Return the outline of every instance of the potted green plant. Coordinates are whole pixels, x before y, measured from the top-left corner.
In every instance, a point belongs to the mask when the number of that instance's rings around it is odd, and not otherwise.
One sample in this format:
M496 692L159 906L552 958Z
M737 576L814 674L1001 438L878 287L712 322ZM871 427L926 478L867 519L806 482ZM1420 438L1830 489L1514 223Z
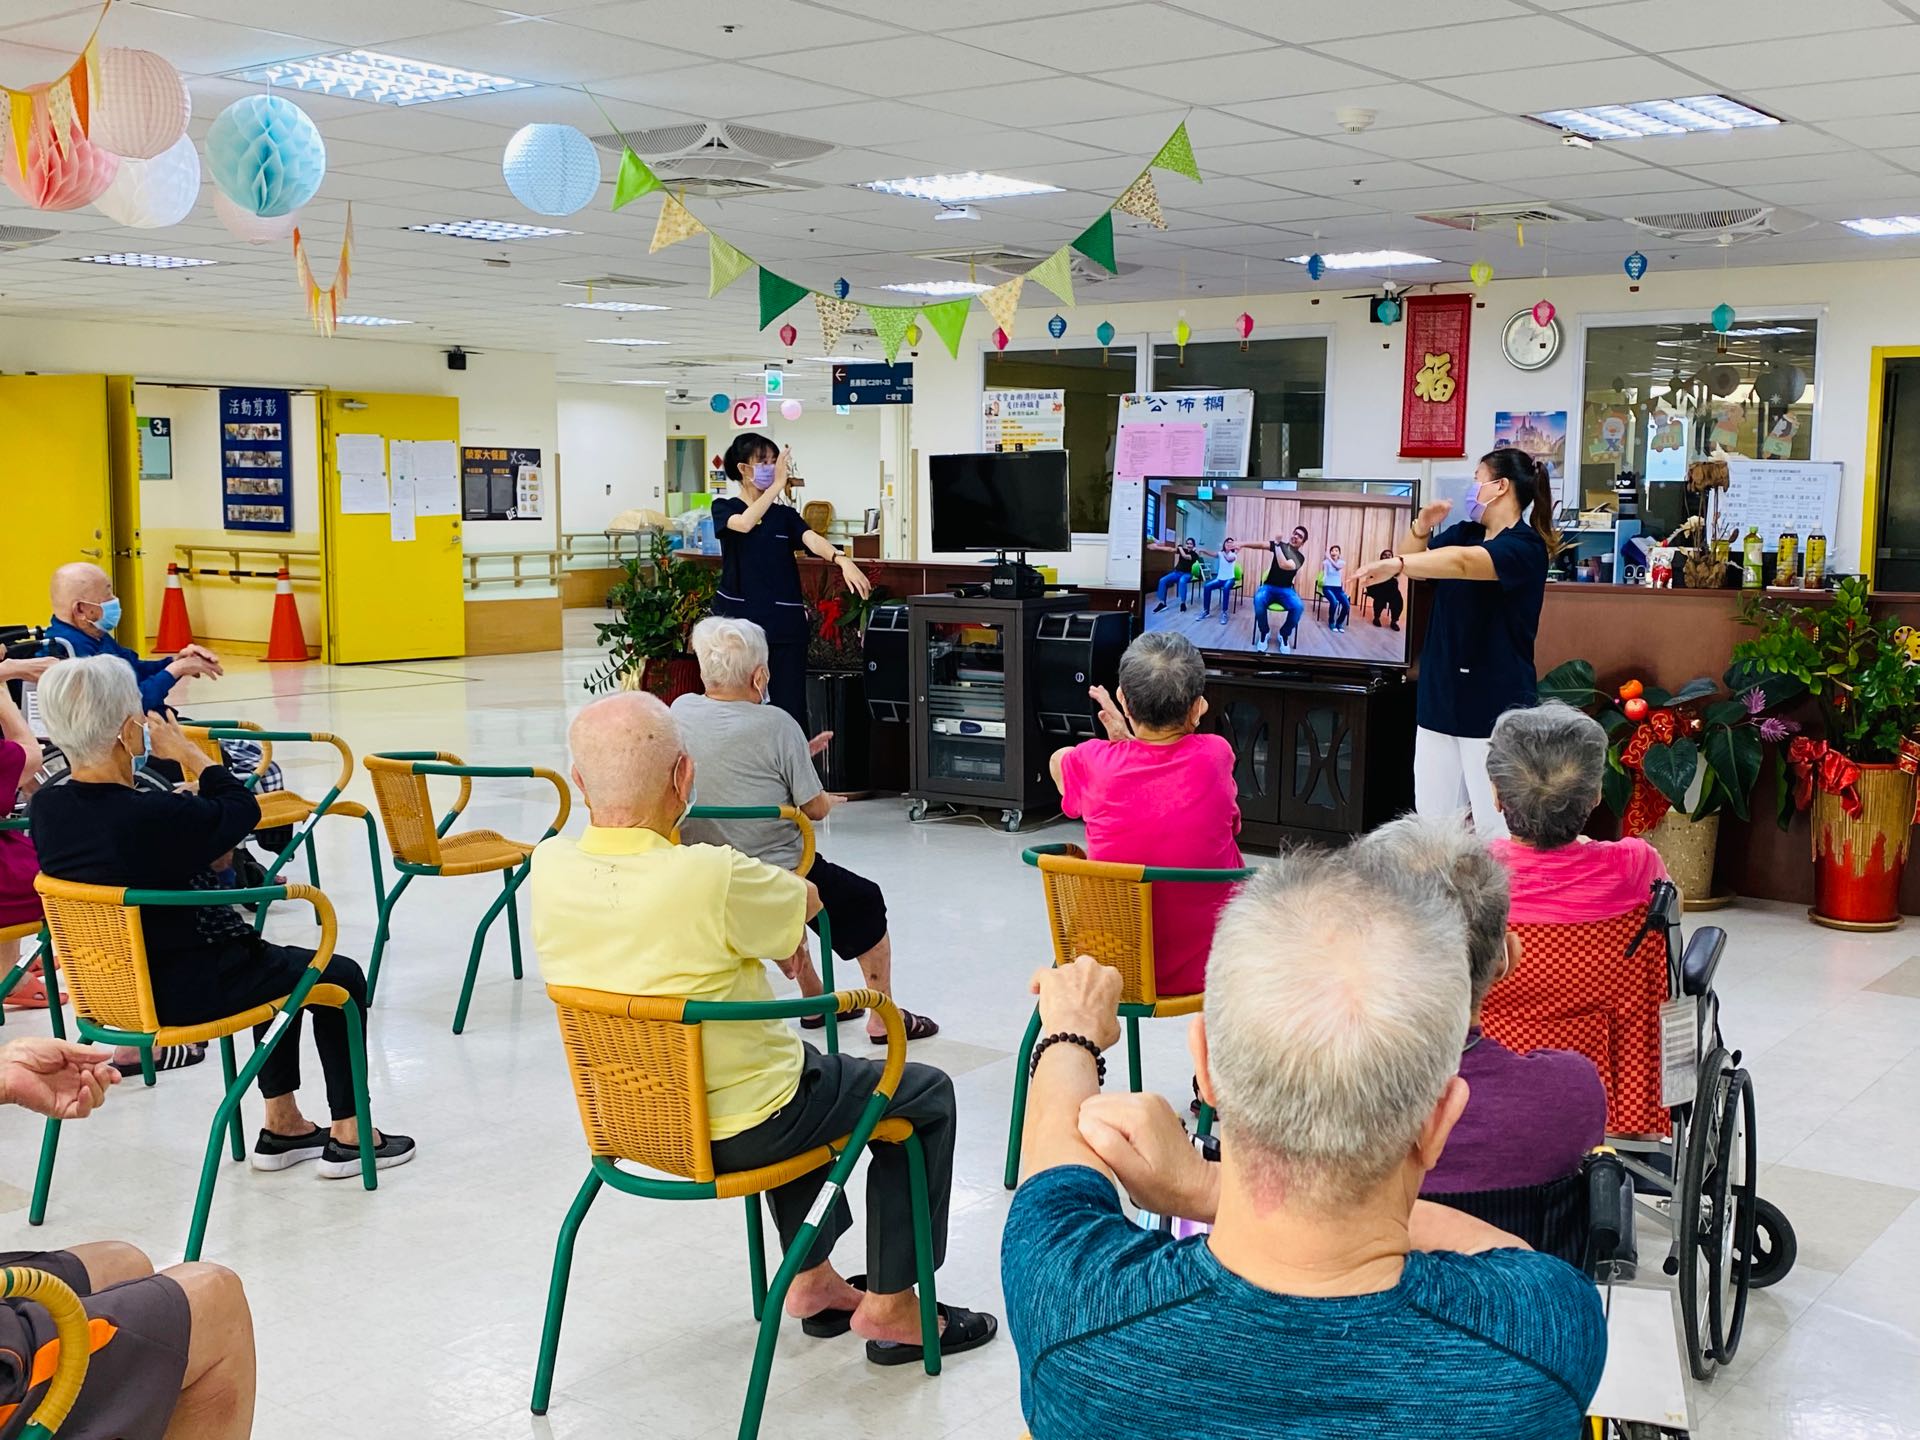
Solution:
M1745 821L1763 762L1763 741L1786 737L1799 727L1768 712L1798 693L1799 685L1783 677L1762 677L1756 684L1734 667L1717 683L1710 675L1693 678L1672 693L1633 676L1609 692L1598 688L1593 667L1586 660L1570 660L1540 680L1540 698L1562 700L1598 718L1610 740L1601 798L1621 821L1622 834L1642 836L1658 851L1691 909L1715 908L1731 897L1714 893L1713 870L1722 813Z
M1796 736L1775 754L1776 810L1783 829L1795 811L1811 809L1815 902L1809 914L1816 922L1843 929L1892 929L1899 925L1898 891L1915 814L1915 773L1920 770L1920 670L1911 630L1890 617L1872 618L1866 581L1852 576L1835 587L1829 603L1806 604L1755 597L1744 607L1741 619L1758 633L1734 647L1735 668L1756 677L1777 677L1799 683L1817 703L1824 738Z
M585 689L598 693L620 688L649 690L667 701L699 689L698 665L689 652L691 628L709 612L717 585L717 568L679 557L670 534L661 530L651 537L648 555L626 561L623 578L609 590L608 602L617 619L596 626L598 644L606 651L606 661L586 678Z

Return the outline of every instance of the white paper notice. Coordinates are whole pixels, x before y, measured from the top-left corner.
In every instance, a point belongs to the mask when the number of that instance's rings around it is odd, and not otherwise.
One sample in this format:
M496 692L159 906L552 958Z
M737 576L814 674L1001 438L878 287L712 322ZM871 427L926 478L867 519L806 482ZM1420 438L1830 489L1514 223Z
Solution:
M414 452L414 442L395 439L389 442L389 462L392 478L397 486L403 479L411 483L416 475Z
M338 469L343 473L386 475L387 469L384 438L377 434L339 434L336 440Z
M460 513L457 446L451 441L421 441L412 443L412 460L417 515L425 516L454 516Z
M340 478L340 513L345 514L375 514L386 513L390 507L387 480L384 474L343 473Z
M404 477L396 473L392 481L390 504L390 539L394 542L412 542L415 538L415 487L411 475Z

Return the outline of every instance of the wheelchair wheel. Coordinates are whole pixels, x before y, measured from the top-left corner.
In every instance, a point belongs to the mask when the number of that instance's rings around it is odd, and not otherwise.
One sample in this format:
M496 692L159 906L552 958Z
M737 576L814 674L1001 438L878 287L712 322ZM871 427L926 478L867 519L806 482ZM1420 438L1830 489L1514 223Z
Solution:
M1710 1380L1718 1366L1717 1347L1711 1330L1710 1295L1716 1278L1710 1266L1719 1234L1711 1191L1721 1118L1729 1092L1729 1056L1716 1044L1703 1059L1698 1072L1696 1099L1691 1103L1685 1155L1676 1157L1680 1171L1670 1212L1678 1289L1689 1368L1695 1380Z
M1705 1187L1711 1208L1708 1256L1709 1288L1709 1328L1715 1358L1723 1365L1732 1361L1741 1337L1748 1298L1754 1242L1757 1167L1753 1089L1747 1072L1738 1068L1728 1075L1713 1156L1713 1168Z
M1750 1262L1750 1284L1752 1288L1764 1289L1778 1282L1791 1270L1797 1257L1797 1237L1791 1224L1779 1208L1763 1198L1755 1196L1755 1219Z

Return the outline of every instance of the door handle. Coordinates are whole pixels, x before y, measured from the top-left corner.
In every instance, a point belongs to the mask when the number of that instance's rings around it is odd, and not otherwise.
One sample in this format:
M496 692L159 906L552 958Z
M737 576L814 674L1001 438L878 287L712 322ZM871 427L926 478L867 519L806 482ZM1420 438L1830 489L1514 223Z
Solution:
M95 559L102 558L103 551L98 548L82 548L79 553Z

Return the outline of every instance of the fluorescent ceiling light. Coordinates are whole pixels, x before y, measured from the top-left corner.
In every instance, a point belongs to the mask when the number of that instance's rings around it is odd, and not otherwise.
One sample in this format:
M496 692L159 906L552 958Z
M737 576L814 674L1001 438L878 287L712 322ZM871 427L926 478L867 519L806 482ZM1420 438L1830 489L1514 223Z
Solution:
M1901 236L1920 234L1920 217L1905 215L1898 215L1889 217L1853 219L1841 222L1847 227L1865 235L1876 237Z
M480 219L442 221L404 226L406 230L481 241L496 242L576 234L580 232L557 228Z
M1730 337L1765 337L1805 333L1800 327L1790 326L1762 326L1732 329L1722 333Z
M162 269L174 269L213 265L220 262L198 258L158 255L139 252L120 252L73 257L76 262L135 268Z
M1380 250L1326 254L1320 257L1326 268L1332 270L1361 269L1380 269L1389 267L1440 263L1436 258L1395 250ZM1288 257L1288 262L1305 266L1312 257L1308 255Z
M983 293L993 287L970 281L945 279L885 284L878 287L885 290L931 296L970 296Z
M858 187L892 195L931 200L950 205L958 205L977 200L994 200L1060 192L1062 187L970 171L959 174L946 174L860 182Z
M587 343L628 346L659 346L669 344L667 340L632 337L613 337L609 338L590 338Z
M338 316L336 324L380 327L409 325L416 322L410 320L370 315Z
M239 79L302 91L399 106L403 106L531 88L529 83L506 77L363 50L355 50L297 60L286 61L234 72Z
M624 313L637 312L666 311L672 308L662 305L614 300L565 302L566 308L578 308L587 310Z
M1721 95L1703 95L1670 100L1657 100L1532 113L1529 118L1592 140L1621 140L1641 137L1780 125L1780 119Z

